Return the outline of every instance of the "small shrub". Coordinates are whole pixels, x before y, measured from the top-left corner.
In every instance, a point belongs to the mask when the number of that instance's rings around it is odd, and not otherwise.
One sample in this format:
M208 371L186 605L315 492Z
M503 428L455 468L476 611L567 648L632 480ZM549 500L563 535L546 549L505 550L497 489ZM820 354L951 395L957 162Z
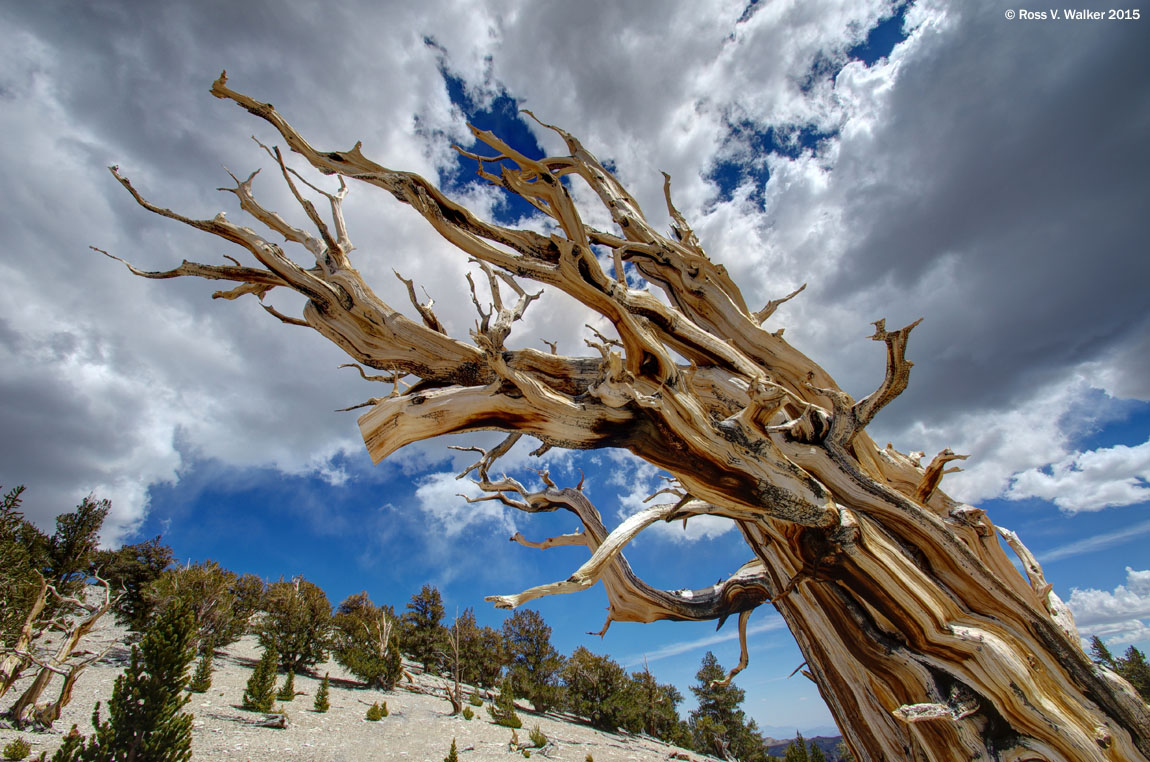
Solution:
M512 684L510 680L505 680L501 689L498 700L492 705L488 706L488 713L496 724L514 729L522 728L522 722L515 710Z
M295 699L294 672L289 670L286 677L283 685L279 690L276 697L279 701L291 701Z
M189 690L198 693L205 693L210 689L212 680L212 668L213 650L209 644L203 648L202 652L195 671L189 685Z
M380 721L385 716L378 702L376 702L368 709L365 716L366 720L375 722L376 721Z
M31 750L31 744L22 738L16 738L2 748L3 760L22 760L27 757Z
M462 711L462 715L464 719L469 721L474 718L474 713L469 706L465 706Z
M275 648L267 647L247 683L242 703L244 709L262 712L270 712L275 701L275 675L278 658Z
M585 762L594 762L594 760L592 754L588 753L585 758Z
M326 674L315 696L313 707L317 713L324 713L328 711L330 707L329 694L329 675Z
M454 738L453 738L448 756L444 758L444 762L458 762L458 755L457 751L456 742Z
M531 757L531 753L529 749L522 749L522 754L524 758L529 758Z
M538 724L537 724L530 730L529 737L534 747L541 748L547 745L548 740L545 734L543 733Z
M472 706L481 707L483 706L483 701L481 697L476 693L472 693L469 698L469 702Z
M387 717L389 714L389 712L386 701L384 701L381 706L381 711L382 717Z

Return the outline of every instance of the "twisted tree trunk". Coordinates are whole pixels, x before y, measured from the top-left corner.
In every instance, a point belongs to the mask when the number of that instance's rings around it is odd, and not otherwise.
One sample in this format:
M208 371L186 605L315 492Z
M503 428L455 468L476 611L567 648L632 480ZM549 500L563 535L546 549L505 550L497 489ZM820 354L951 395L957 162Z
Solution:
M364 378L393 384L391 395L371 399L358 424L375 462L407 444L449 433L491 430L534 436L547 448L624 448L673 475L672 502L652 506L609 533L578 488L529 493L513 480L490 481L486 468L511 445L511 438L473 467L489 498L529 511L568 509L580 516L585 532L534 545L586 544L593 558L566 581L492 599L502 607L603 582L612 601L608 621L741 618L768 601L780 611L806 657L808 669L859 760L1150 760L1150 713L1125 682L1087 659L1067 610L1016 536L993 526L982 510L953 501L938 488L947 463L959 457L945 450L928 465L872 441L864 428L907 384L911 364L904 355L912 325L892 332L879 320L873 337L887 348L887 372L875 392L856 402L823 369L761 325L791 294L752 312L722 266L712 262L666 192L673 236L667 239L647 221L635 200L575 138L559 129L570 155L530 160L488 132L474 132L495 154L475 156L481 176L529 202L553 222L551 235L511 229L478 219L418 175L388 169L366 158L359 148L328 152L311 147L271 106L230 89L223 75L211 89L273 125L290 147L318 171L341 178L338 192L322 191L286 167L278 149L267 149L317 232L296 229L255 200L251 175L231 189L254 218L310 255L305 267L260 234L225 219L190 219L146 201L114 167L117 178L143 207L234 242L252 254L259 267L188 263L166 272L131 271L150 278L196 276L239 284L214 296L230 299L286 286L309 299L300 319L266 308L281 321L314 328L361 364L384 372ZM383 189L421 214L440 234L479 264L491 297L487 310L471 285L480 318L469 342L452 337L405 279L419 323L378 299L350 263L351 245L341 213L345 176ZM736 521L753 558L725 583L697 591L657 591L638 580L619 553L627 541L655 521L687 519L707 513ZM535 299L516 279L549 284L611 322L617 336L588 339L598 357L579 358L504 346L512 326ZM576 177L590 186L610 214L615 230L602 232L584 222L566 187ZM627 284L628 267L667 296L666 302ZM1030 579L1019 576L998 540L1000 532L1024 561ZM328 199L330 222L300 192L301 183Z

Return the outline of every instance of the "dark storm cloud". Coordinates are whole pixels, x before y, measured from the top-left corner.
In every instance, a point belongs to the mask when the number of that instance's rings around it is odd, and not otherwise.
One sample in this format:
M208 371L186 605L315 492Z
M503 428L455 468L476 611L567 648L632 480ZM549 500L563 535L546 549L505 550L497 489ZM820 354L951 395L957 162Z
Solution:
M1150 161L1144 138L1150 133L1150 91L1143 73L1150 68L1150 50L1138 28L1116 24L1011 24L986 3L976 7L951 8L951 25L901 69L889 102L890 119L841 159L834 171L862 176L867 168L877 180L861 183L846 203L846 225L856 233L832 278L818 286L824 295L853 294L857 302L896 296L928 318L914 336L915 379L903 404L892 410L895 425L908 422L926 410L949 417L964 409L1005 408L1026 403L1034 389L1058 380L1068 369L1104 356L1149 329L1145 284L1150 277L1150 260L1143 255L1150 231L1146 177Z

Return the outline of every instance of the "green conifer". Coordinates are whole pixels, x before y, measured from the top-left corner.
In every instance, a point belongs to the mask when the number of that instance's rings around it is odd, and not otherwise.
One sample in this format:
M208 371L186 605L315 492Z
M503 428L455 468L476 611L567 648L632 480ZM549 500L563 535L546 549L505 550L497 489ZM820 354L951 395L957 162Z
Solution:
M366 720L374 722L379 721L385 716L378 702L375 702L367 711L365 717Z
M464 706L461 713L465 720L471 720L475 716L474 713L469 706Z
M245 709L262 712L271 712L275 698L275 688L276 666L278 656L273 646L267 646L263 654L247 683L242 704Z
M133 646L128 668L115 682L108 706L108 721L101 722L98 702L93 715L94 735L85 741L78 733L69 736L53 758L53 762L186 762L191 759L191 715L180 711L190 700L185 691L188 680L187 672L194 658L195 620L185 607L175 607L163 612L144 636L139 646Z
M515 729L522 728L522 722L515 710L513 685L510 678L506 678L502 684L498 699L493 704L488 706L488 712L494 722L499 725Z
M383 701L381 707L381 713L383 717L389 716L389 712L386 701Z
M809 762L809 757L806 744L802 734L797 732L796 737L786 748L784 758L785 762Z
M294 672L289 669L282 686L277 693L276 698L281 702L294 700L296 694L294 684Z
M212 673L214 650L210 641L203 646L201 653L196 669L189 685L189 690L193 692L204 693L210 689L212 681Z
M31 750L31 746L24 738L17 738L4 746L2 753L2 760L22 760L27 757ZM454 742L453 744L453 752L454 750Z
M329 694L330 686L329 674L326 674L315 696L313 707L317 713L324 713L328 711L330 707Z
M444 758L444 762L458 762L458 756L455 738L453 738L448 756Z

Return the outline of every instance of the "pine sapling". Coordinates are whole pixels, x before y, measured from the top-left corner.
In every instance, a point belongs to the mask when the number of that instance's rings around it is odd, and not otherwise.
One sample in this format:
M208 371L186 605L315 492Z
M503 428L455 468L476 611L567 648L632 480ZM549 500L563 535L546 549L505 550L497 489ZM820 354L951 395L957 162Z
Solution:
M488 706L488 713L496 724L515 729L522 727L522 722L515 711L513 687L510 679L504 679L498 698L493 705Z
M274 648L269 646L265 650L247 683L242 705L245 709L262 712L271 712L275 698L275 676L278 656Z
M4 746L2 753L2 760L22 760L27 757L31 750L31 746L24 738L17 738ZM454 740L453 742L453 754L454 752Z
M281 702L294 700L296 694L294 684L294 671L289 669L282 686L275 697Z
M389 716L389 711L385 700L381 705L381 714L383 718Z
M458 756L455 737L452 741L449 753L444 759L444 762L458 762Z
M384 716L383 712L378 702L375 702L367 711L365 717L366 720L374 722L380 721Z
M76 732L69 735L53 757L53 762L102 762L106 760L136 760L152 762L188 762L191 758L192 715L180 711L190 700L185 691L188 681L187 671L195 657L193 639L195 622L191 613L180 607L174 607L164 612L146 632L140 644L132 647L129 667L116 679L108 706L108 721L100 721L100 703L96 704L92 719L95 733L86 740Z
M318 713L324 713L328 711L330 707L329 692L329 674L326 674L316 694L313 705L314 710Z
M483 700L476 691L469 696L469 702L472 706L479 707L483 707Z
M465 720L471 720L475 716L474 713L469 706L465 706L462 710L461 714Z
M548 741L547 736L543 733L538 724L537 724L530 730L529 737L534 747L538 748L542 748L547 745Z
M193 692L204 693L211 688L214 650L211 643L207 642L203 648L195 671L189 684L189 690Z

